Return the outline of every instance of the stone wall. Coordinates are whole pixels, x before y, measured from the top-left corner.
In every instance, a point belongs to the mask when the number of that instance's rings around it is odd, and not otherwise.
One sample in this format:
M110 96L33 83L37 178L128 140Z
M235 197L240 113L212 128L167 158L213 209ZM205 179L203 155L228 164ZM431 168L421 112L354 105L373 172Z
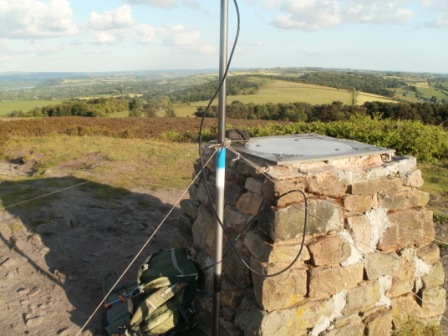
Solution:
M438 323L445 309L444 274L437 245L433 243L435 233L432 213L426 206L430 196L419 189L423 182L414 157L393 157L388 162L379 154L320 162L297 163L285 166L271 164L260 159L251 159L255 166L243 158L230 154L227 162L224 222L228 231L224 247L239 234L235 247L253 270L265 274L272 274L286 268L296 256L301 246L303 231L306 230L305 243L300 257L286 272L274 277L263 277L252 274L241 262L233 250L226 255L223 264L224 275L222 297L222 335L376 335L380 336L389 335L408 318ZM190 190L190 199L181 203L184 214L179 221L180 226L192 245L195 260L204 268L213 262L215 221L211 204L215 201L214 180L214 161L205 168L212 203L207 195L206 182L202 174ZM203 294L197 299L204 330L210 330L213 280L213 267L204 273ZM305 229L305 203L302 194L290 191L299 189L306 193L308 215ZM204 152L204 162L211 156L212 150ZM201 169L198 161L195 166L195 176ZM283 198L275 197L287 193Z

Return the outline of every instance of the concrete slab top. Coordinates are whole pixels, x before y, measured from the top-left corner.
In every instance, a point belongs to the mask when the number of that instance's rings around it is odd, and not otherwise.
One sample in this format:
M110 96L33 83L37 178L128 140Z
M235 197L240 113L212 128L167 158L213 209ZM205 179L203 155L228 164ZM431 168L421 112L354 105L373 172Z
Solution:
M300 162L321 161L326 161L337 158L356 157L375 154L386 154L390 157L394 154L395 150L363 143L351 140L339 139L327 136L310 133L305 134L301 134L282 136L272 136L252 138L246 143L236 143L233 146L237 151L267 160L274 164L283 165L291 164Z

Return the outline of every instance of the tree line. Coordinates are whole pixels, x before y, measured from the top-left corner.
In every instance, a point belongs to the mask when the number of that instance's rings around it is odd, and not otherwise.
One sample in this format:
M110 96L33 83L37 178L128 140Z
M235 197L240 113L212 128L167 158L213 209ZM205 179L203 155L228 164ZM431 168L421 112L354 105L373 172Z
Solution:
M228 118L245 119L274 120L290 121L294 122L303 121L308 122L321 121L325 122L343 120L347 120L354 115L375 116L379 116L396 120L400 119L421 121L426 124L436 125L441 124L448 125L448 104L416 103L397 103L375 102L366 102L362 106L346 105L339 101L335 101L330 104L323 104L313 105L303 102L289 103L245 104L239 101L234 101L226 107L226 114ZM217 117L218 114L216 106L211 106L209 110L205 112L205 107L200 106L195 113L196 116Z
M165 93L173 102L185 103L208 100L212 97L216 90L218 83L215 81L209 81L209 82L180 89L173 89ZM226 90L228 95L253 95L259 90L260 83L252 81L248 76L232 76L227 78L226 85ZM155 92L147 92L144 97L151 98L157 95Z
M337 73L320 71L318 72L310 72L300 76L274 75L268 76L262 75L262 77L268 77L274 79L325 86L332 87L339 89L354 90L376 94L388 97L393 97L394 93L392 89L401 87L407 85L404 81L393 78L384 78L380 76L376 76L367 74L341 73Z
M30 111L26 112L20 111L13 111L9 116L16 117L50 117L71 116L94 117L103 117L117 112L126 111L129 109L129 101L126 99L109 97L107 98L95 98L87 100L75 99L77 100L67 100L60 104L50 105L42 107L36 107Z

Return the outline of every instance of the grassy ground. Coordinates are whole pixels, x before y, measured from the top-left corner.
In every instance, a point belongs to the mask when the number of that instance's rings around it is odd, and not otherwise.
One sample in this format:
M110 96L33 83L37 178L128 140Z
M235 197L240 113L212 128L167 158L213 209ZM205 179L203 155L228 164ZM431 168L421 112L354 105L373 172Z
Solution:
M362 105L366 102L375 101L384 102L391 103L389 102L396 103L396 100L390 99L386 97L368 93L363 92L359 92L356 97L356 104L358 105Z
M2 100L0 103L0 116L5 116L10 113L14 111L21 111L26 112L31 110L35 107L42 107L44 106L60 104L63 100Z
M435 220L441 224L448 225L448 159L435 164L430 165L428 164L420 165L425 183L422 189L430 193L431 197L430 205L434 212Z
M119 188L131 189L138 188L158 189L163 188L185 188L191 180L191 173L193 169L193 163L197 156L197 149L195 144L176 144L160 142L152 140L132 139L122 139L94 136L90 137L46 136L45 137L25 138L16 137L7 141L0 155L0 160L11 160L20 156L24 158L25 162L35 162L34 168L38 171L34 174L34 178L60 172L68 172L79 178L85 179Z

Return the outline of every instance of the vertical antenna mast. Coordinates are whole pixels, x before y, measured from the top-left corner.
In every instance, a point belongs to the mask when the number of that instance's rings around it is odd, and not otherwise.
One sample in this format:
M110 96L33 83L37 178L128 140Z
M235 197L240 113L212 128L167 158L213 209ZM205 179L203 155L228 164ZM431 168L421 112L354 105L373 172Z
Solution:
M226 148L224 147L225 137L226 101L226 84L227 56L228 0L221 0L220 42L219 80L222 84L219 91L218 112L218 144L222 146L218 151L216 166L216 212L218 217L215 226L215 257L214 280L213 317L213 336L219 336L220 314L220 299L222 278L223 230L220 224L224 222L224 196L225 176Z

